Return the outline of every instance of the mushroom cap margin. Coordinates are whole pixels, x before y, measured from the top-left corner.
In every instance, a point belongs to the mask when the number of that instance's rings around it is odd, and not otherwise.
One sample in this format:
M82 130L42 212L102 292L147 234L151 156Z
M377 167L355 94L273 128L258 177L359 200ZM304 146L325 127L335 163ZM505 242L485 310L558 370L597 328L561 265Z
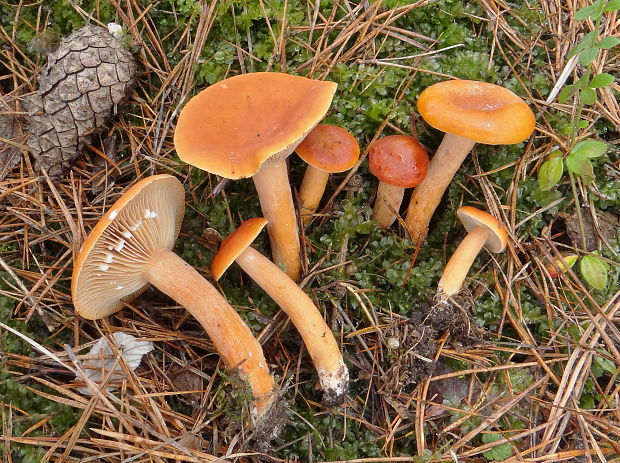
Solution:
M491 234L484 246L488 251L496 253L502 252L505 248L507 244L508 238L506 229L500 221L489 213L470 206L464 206L457 209L457 215L459 219L468 232L480 226L486 228Z

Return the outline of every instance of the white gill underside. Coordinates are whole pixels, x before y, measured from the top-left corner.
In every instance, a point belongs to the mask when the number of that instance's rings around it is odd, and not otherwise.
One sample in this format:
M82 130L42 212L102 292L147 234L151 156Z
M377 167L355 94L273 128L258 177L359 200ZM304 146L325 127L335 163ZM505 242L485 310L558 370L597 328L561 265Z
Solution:
M147 204L146 194L139 194L121 210L113 210L109 216L112 220L91 251L82 271L79 295L83 304L90 303L105 307L111 312L118 308L121 300L141 290L147 282L144 276L144 269L150 260L154 251L164 248L171 249L176 238L177 212L174 202L164 196L158 201L152 201L152 191ZM159 207L153 205L159 203Z

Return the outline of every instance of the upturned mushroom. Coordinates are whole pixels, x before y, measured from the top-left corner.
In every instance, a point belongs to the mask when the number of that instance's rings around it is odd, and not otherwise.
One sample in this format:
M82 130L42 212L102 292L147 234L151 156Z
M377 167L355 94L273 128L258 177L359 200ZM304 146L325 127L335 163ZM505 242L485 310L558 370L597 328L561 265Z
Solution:
M321 386L324 392L323 402L328 405L337 405L343 401L348 388L349 374L335 337L311 299L300 289L298 285L272 262L250 246L267 223L265 218L253 218L245 221L232 233L222 241L219 252L212 261L212 275L217 281L234 261L268 294L289 317L299 332L303 340L318 373Z
M470 206L463 206L457 210L457 216L468 232L467 236L461 242L447 264L439 281L437 295L438 301L444 301L458 293L475 259L483 247L490 252L497 253L501 252L505 249L507 242L507 232L503 225L494 217L488 213Z
M325 124L320 124L315 127L301 143L297 146L296 151L300 158L308 164L299 192L300 214L303 225L309 223L321 200L330 174L343 172L352 168L359 158L360 150L358 143L351 133L341 127Z
M184 214L184 188L176 178L168 175L157 175L141 180L128 190L107 212L90 233L75 261L71 286L73 302L78 315L91 320L103 318L120 310L124 303L132 300L145 290L150 283L182 305L200 322L228 367L237 368L251 386L256 407L254 415L259 418L271 403L274 381L268 370L261 345L253 336L249 328L221 294L193 268L171 251L180 229Z
M402 135L390 135L373 142L369 149L369 171L379 179L379 183L372 217L382 228L389 228L396 219L406 188L415 187L421 183L426 175L429 159L426 151L414 137Z
M415 242L423 241L427 234L430 220L446 189L465 158L476 143L495 145L520 143L531 135L535 126L534 114L523 100L508 89L489 83L465 80L452 80L438 83L427 88L420 94L417 105L419 114L433 127L446 133L432 160L425 179L412 194L405 220L411 237Z
M193 97L181 111L174 135L175 148L182 160L203 170L231 179L252 177L256 187L263 213L269 221L268 229L274 261L285 269L286 273L295 280L299 279L301 270L300 246L294 205L287 171L286 158L326 114L337 86L334 82L314 80L282 73L263 72L245 74L226 79L209 87Z

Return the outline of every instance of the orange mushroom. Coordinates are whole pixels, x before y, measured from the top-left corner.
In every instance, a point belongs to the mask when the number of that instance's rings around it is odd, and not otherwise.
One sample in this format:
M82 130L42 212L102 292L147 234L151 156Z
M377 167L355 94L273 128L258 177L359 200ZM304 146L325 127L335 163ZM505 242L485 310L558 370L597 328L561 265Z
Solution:
M180 229L184 214L184 188L176 178L168 175L157 175L141 180L128 190L107 212L91 232L75 261L71 286L73 302L79 316L89 319L99 319L121 310L123 304L137 297L150 283L182 305L200 322L228 367L239 369L252 388L256 406L255 417L260 416L271 403L274 381L268 370L261 345L253 336L249 328L221 294L193 268L171 251Z
M405 189L417 186L425 177L429 161L426 151L414 137L401 135L390 135L382 138L374 142L369 149L369 171L379 179L379 184L373 212L372 219L378 222L381 227L389 228L395 220L403 199Z
M490 252L497 253L501 252L505 249L507 242L507 232L501 223L489 213L470 206L465 206L457 209L457 216L469 233L459 245L447 264L439 281L437 296L439 301L443 301L459 292L473 262L483 247Z
M301 270L300 246L295 213L285 160L327 112L337 86L334 82L314 80L282 73L261 72L239 75L214 84L193 97L181 111L174 136L175 147L182 160L201 169L231 179L236 179L253 176L263 213L270 223L268 228L273 258L295 280L299 279Z
M320 312L306 293L271 261L254 249L250 245L268 222L263 218L254 218L245 221L232 233L222 241L219 252L212 261L212 275L217 281L234 261L266 292L291 319L303 339L317 371L324 394L323 402L328 405L336 405L343 401L348 388L348 371L333 333L324 320Z
M355 137L345 129L337 126L321 124L316 126L304 140L297 146L296 151L302 160L309 164L305 174L299 191L300 209L300 215L304 226L310 221L319 204L324 192L330 173L336 173L343 172L352 168L359 158L360 149Z
M465 158L476 143L495 145L520 143L531 135L535 126L535 116L524 101L508 89L493 84L464 80L453 80L442 82L428 87L420 94L417 105L419 113L432 127L447 132L431 161L427 176L412 194L405 220L413 241L423 241L427 234L430 220L446 189Z

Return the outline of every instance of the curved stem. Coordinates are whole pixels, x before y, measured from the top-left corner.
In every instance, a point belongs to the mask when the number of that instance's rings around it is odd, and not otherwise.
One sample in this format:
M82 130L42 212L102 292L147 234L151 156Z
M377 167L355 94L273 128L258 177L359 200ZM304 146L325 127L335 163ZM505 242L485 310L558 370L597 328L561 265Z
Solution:
M342 355L332 332L324 320L321 314L310 298L301 290L297 284L293 281L272 262L253 248L249 247L235 260L255 282L261 286L278 305L290 318L302 337L318 373L322 388L325 394L324 401L329 404L336 404L343 400L348 388L348 371L343 361Z
M276 161L267 163L253 177L264 217L269 221L268 230L270 238L273 260L285 269L286 274L294 280L300 279L301 269L300 244L295 212L285 159Z
M271 401L274 381L268 370L261 345L254 337L249 328L219 292L192 267L171 251L165 249L154 255L145 273L148 281L188 310L202 325L227 367L239 369L252 388L258 416L264 412Z
M381 227L385 228L389 228L394 222L401 205L405 190L405 187L396 186L380 181L377 191L377 195L373 210L372 219L378 222Z
M438 292L440 299L444 299L458 293L475 259L489 238L490 233L486 227L477 227L468 233L468 234L459 245L447 264L444 270L438 285Z
M427 234L430 221L435 210L440 202L445 191L465 158L475 144L474 141L455 135L446 133L441 143L431 161L425 178L414 190L408 208L407 215L405 220L412 240L417 243L424 240Z
M308 164L299 192L300 205L299 214L304 225L309 223L320 202L325 190L326 185L329 177L329 172L317 168Z

